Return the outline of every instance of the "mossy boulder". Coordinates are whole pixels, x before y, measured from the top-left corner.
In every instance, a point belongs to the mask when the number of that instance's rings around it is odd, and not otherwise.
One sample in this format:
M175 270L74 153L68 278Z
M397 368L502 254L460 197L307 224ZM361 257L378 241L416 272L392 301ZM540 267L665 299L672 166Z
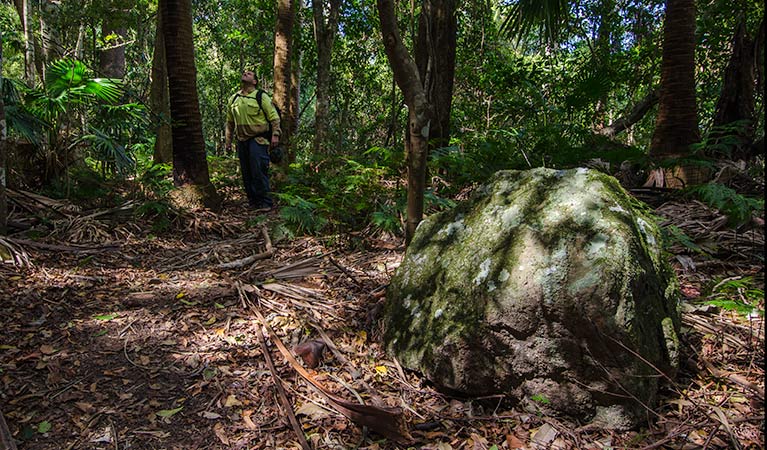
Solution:
M499 172L468 201L449 211L431 216L421 223L388 289L384 320L386 346L405 367L421 372L441 389L472 395L508 394L530 409L549 414L564 414L582 422L590 420L610 428L623 429L636 425L646 414L645 406L653 406L661 379L655 368L673 376L678 363L678 287L673 273L663 255L660 232L652 216L611 177L596 171L582 168L563 171L548 169Z

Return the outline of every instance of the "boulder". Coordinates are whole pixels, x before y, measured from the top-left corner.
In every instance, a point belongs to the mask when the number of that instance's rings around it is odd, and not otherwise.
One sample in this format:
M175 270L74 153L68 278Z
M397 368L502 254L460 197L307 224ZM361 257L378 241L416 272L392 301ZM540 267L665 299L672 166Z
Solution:
M625 192L614 177L589 169L555 170L542 168L526 171L500 171L467 201L448 211L428 217L420 224L399 268L390 282L383 319L385 345L404 367L421 372L440 389L473 396L506 394L535 412L568 416L581 423L588 421L617 430L635 426L655 403L661 378L659 370L672 377L678 364L678 284L663 254L660 231L648 209Z

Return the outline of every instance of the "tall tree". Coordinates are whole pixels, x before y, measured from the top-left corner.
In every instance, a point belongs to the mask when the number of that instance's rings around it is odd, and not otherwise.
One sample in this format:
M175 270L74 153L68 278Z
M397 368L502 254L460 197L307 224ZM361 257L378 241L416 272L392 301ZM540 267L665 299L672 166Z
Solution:
M0 30L0 234L4 234L6 229L8 215L7 210L6 185L6 145L7 133L4 101L2 93L5 80L2 74L3 64L3 32Z
M755 37L750 36L747 30L745 17L741 17L737 23L733 39L731 56L725 70L722 90L716 108L713 125L719 127L736 122L742 122L744 128L738 132L739 143L738 147L746 147L753 139L755 119L755 93L760 49L764 41L764 20L762 19ZM748 156L746 152L740 151L736 156Z
M292 37L295 18L294 0L278 0L277 7L274 54L274 86L273 99L275 104L282 111L289 111L291 99L291 71L293 41ZM293 131L288 120L284 127L281 122L282 140L289 157L283 160L286 165L292 157L292 152L290 148L290 139Z
M150 102L154 117L157 131L155 140L153 160L154 164L171 163L173 158L168 85L168 77L165 50L165 43L163 33L161 15L158 13L156 23L156 34L151 75Z
M448 146L450 139L450 123L455 69L457 22L455 9L456 5L455 0L424 0L420 17L415 52L415 59L418 67L420 79L427 97L427 101L431 105L434 117L429 136L430 149Z
M25 57L24 66L24 79L29 87L34 87L36 78L34 35L30 25L32 17L29 2L29 0L14 0L14 4L17 10L20 20L24 37L24 53Z
M649 155L657 159L681 157L689 154L691 145L699 141L695 84L695 28L696 10L694 0L667 0L664 24L659 106L650 148ZM670 178L668 171L655 170L648 183L669 187L700 182L703 174L693 167L683 166L676 169Z
M330 74L332 49L338 26L338 20L341 0L312 0L315 39L317 46L317 68L316 93L315 124L313 148L315 154L322 153L326 144L330 97ZM329 10L326 18L325 9Z
M192 27L191 0L160 0L159 4L166 55L172 125L173 157L173 172L174 184L181 189L182 194L178 199L191 206L200 203L209 208L216 210L220 208L221 200L210 181L203 135L197 90Z
M433 113L427 94L420 79L417 65L410 55L401 38L397 23L393 0L376 0L380 18L382 35L386 54L397 84L403 93L405 102L409 109L407 134L406 139L407 179L407 219L405 229L405 238L407 244L411 241L417 226L423 218L423 212L428 144Z

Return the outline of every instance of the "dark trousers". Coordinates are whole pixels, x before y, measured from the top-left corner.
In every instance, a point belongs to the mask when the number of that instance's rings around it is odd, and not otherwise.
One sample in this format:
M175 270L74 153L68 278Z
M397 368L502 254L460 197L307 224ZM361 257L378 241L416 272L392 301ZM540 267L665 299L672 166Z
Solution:
M245 141L237 141L237 148L245 191L250 205L256 207L273 207L273 201L270 194L269 173L269 165L270 161L267 146L259 144L252 138Z

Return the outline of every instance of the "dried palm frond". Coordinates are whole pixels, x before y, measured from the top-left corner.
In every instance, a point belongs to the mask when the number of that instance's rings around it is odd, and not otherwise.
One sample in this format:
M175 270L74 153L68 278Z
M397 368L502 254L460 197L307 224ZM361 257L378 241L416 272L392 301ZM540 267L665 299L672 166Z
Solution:
M5 264L10 264L14 266L25 267L30 267L33 265L26 250L22 246L4 239L0 236L0 263Z

